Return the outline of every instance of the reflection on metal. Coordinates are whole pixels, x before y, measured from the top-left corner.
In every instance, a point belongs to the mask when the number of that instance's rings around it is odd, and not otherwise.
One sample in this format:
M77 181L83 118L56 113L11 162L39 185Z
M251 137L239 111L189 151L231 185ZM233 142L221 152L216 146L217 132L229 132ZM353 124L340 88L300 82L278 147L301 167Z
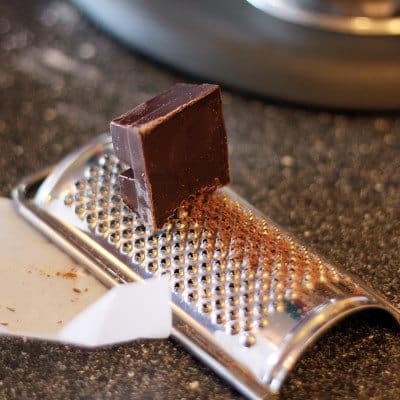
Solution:
M250 4L263 11L278 18L299 24L331 31L361 35L400 35L400 2L397 0L247 0Z

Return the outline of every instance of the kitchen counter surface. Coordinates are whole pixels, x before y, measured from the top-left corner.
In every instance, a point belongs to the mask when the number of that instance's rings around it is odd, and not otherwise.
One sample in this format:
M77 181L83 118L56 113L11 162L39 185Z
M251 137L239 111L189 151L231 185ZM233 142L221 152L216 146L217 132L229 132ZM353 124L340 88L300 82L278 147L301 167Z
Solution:
M224 91L224 107L229 139L234 188L257 207L327 258L364 279L387 296L395 305L400 306L399 248L400 244L400 115L347 114L306 109L259 100ZM67 3L61 1L1 2L0 20L0 194L6 196L22 176L56 162L67 153L107 128L110 119L185 78L169 71L125 49L88 23ZM127 345L95 351L84 351L71 347L2 337L0 341L0 399L116 399L240 399L240 395L172 340L143 340ZM370 314L345 321L318 342L299 362L282 390L281 399L400 399L400 335L378 316Z

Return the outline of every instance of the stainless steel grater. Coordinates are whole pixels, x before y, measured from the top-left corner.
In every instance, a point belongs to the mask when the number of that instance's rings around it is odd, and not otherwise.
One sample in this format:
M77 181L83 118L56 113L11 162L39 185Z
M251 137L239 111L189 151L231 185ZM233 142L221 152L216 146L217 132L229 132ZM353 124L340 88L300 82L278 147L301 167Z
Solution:
M371 308L386 310L400 323L400 313L380 296L361 283L306 249L228 188L193 199L182 206L160 232L152 232L121 200L117 178L122 167L113 154L110 136L102 135L86 146L69 155L53 168L27 178L14 189L13 198L21 214L109 286L164 275L169 276L174 317L173 335L197 356L250 399L267 398L278 392L286 376L305 349L327 329L340 319L355 312Z

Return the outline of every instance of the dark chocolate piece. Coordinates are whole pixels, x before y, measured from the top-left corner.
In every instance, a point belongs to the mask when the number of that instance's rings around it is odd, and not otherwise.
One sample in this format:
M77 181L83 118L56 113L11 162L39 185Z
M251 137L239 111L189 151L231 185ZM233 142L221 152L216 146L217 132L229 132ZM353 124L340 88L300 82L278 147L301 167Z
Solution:
M118 158L129 166L130 170L124 172L120 177L122 195L128 205L156 229L160 228L184 200L197 193L211 191L230 182L226 134L223 117L220 89L218 85L204 84L200 85L188 84L177 84L170 89L112 121L110 125L114 149Z
M128 169L119 175L119 180L121 192L122 197L124 201L132 210L136 210L138 205L137 201L137 197L134 180L134 174L132 169Z

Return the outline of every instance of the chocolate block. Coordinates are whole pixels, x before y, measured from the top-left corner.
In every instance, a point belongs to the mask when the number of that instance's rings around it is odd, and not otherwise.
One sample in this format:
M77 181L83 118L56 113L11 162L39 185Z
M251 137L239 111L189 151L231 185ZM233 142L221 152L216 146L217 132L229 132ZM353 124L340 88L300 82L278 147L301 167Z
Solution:
M226 134L223 117L220 89L218 85L204 84L199 85L189 84L177 84L167 91L142 104L125 114L113 120L110 125L114 149L117 157L131 168L120 176L122 195L129 206L156 229L161 227L185 199L198 193L209 191L230 182Z

